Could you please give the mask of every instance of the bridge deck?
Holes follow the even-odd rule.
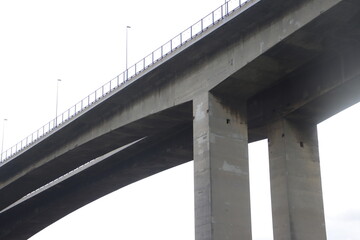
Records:
[[[139,179],[187,161],[192,160],[192,99],[201,92],[209,91],[226,99],[232,105],[246,100],[248,109],[249,142],[268,137],[265,130],[269,121],[282,117],[294,118],[309,122],[317,123],[359,101],[360,74],[358,64],[360,59],[359,48],[360,33],[356,23],[360,22],[360,3],[354,0],[307,0],[301,1],[263,0],[253,2],[246,7],[237,10],[226,18],[137,76],[120,90],[110,94],[99,102],[37,143],[0,165],[0,195],[5,197],[0,199],[0,209],[4,209],[29,193],[89,161],[137,140],[142,140],[59,183],[11,207],[0,214],[0,226],[7,226],[7,232],[1,227],[0,236],[14,236],[28,237],[70,212],[104,195]],[[22,220],[9,217],[22,215]]]

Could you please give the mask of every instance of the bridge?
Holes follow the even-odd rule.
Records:
[[[195,194],[195,219],[196,239],[251,239],[250,206],[247,152],[247,143],[268,138],[269,147],[274,239],[326,239],[319,164],[316,124],[359,101],[358,39],[359,3],[353,0],[263,0],[246,2],[229,1],[106,84],[49,123],[1,154],[0,177],[0,235],[2,239],[26,239],[63,216],[96,199],[131,183],[187,161],[194,160]]]

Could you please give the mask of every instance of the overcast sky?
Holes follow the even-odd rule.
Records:
[[[125,69],[125,53],[126,25],[132,26],[129,30],[129,65],[133,64],[222,4],[224,0],[188,0],[176,1],[154,0],[121,1],[117,0],[0,0],[0,106],[1,134],[4,125],[4,149],[7,149],[55,117],[57,79],[61,79],[59,86],[59,113],[64,111]],[[193,198],[193,167],[191,162],[123,188],[69,215],[33,237],[32,240],[49,239],[164,239],[194,239]],[[360,240],[360,195],[359,190],[360,150],[357,136],[360,132],[360,105],[357,105],[318,125],[323,187],[328,239]],[[271,220],[268,174],[267,141],[250,144],[251,184],[253,239],[259,240],[272,239]]]

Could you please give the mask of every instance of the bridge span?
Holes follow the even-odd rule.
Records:
[[[274,239],[326,239],[316,124],[359,101],[360,97],[360,50],[360,30],[357,26],[360,21],[360,2],[352,0],[255,0],[229,8],[232,0],[169,42],[145,58],[121,75],[99,90],[101,98],[95,94],[93,104],[90,96],[75,106],[74,117],[61,115],[48,126],[48,133],[43,129],[39,136],[33,134],[23,142],[1,155],[0,172],[0,239],[27,239],[50,224],[84,205],[133,182],[194,159],[195,223],[196,239],[251,239],[250,203],[247,143],[268,138],[269,149]]]

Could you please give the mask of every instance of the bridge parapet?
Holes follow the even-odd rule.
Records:
[[[120,91],[128,81],[132,80],[144,71],[152,67],[167,56],[182,47],[195,38],[199,36],[213,26],[217,24],[234,12],[239,9],[250,5],[249,3],[258,2],[253,0],[241,1],[243,0],[230,0],[219,7],[164,44],[109,81],[84,98],[54,119],[50,121],[28,136],[13,146],[1,153],[0,154],[0,166],[1,168],[1,163],[11,159],[16,155],[24,151],[29,147],[46,137],[64,124],[72,120],[86,109],[91,108],[103,98],[112,93]]]

